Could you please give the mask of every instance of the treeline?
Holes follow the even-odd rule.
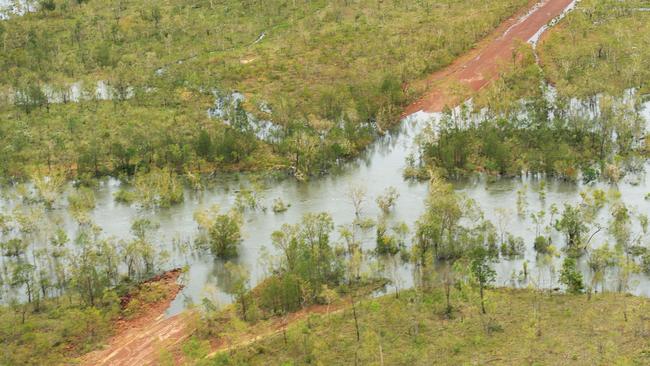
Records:
[[[479,171],[501,176],[516,176],[522,174],[543,174],[574,181],[581,177],[586,183],[602,178],[616,183],[628,171],[636,171],[642,168],[649,149],[645,120],[640,113],[642,106],[639,96],[632,94],[619,98],[604,96],[594,96],[584,101],[571,100],[560,98],[554,101],[549,98],[547,92],[518,102],[500,112],[489,109],[476,111],[466,106],[444,113],[437,125],[426,130],[420,139],[418,155],[410,158],[404,175],[412,177],[425,176],[430,169],[439,169],[447,176],[456,177]]]
[[[0,22],[0,85],[3,104],[0,113],[1,174],[6,177],[25,177],[30,169],[55,166],[69,170],[71,175],[132,173],[136,169],[169,168],[181,174],[184,170],[283,169],[302,177],[317,174],[343,158],[352,157],[397,121],[401,106],[420,92],[406,88],[407,84],[445,66],[526,2],[522,0],[425,2],[414,4],[399,1],[362,3],[354,2],[215,2],[206,0],[189,4],[174,2],[73,1],[55,0],[42,3],[39,11]],[[212,90],[240,90],[248,99],[234,110],[242,124],[208,118],[206,111],[213,103]],[[280,132],[271,143],[260,141],[246,122],[249,116],[274,122]],[[110,87],[106,92],[112,101],[97,101],[97,81]],[[83,102],[71,106],[75,92]]]
[[[102,230],[89,219],[88,212],[94,205],[94,194],[85,187],[69,196],[68,208],[78,225],[75,237],[71,238],[62,227],[52,226],[46,215],[53,213],[44,200],[15,207],[12,211],[0,213],[0,302],[0,341],[3,351],[0,355],[0,363],[10,365],[38,365],[64,362],[91,350],[112,333],[114,320],[118,317],[135,316],[146,301],[157,301],[167,296],[168,289],[152,284],[139,289],[138,283],[161,272],[165,268],[168,255],[153,243],[150,235],[157,225],[146,219],[137,219],[131,225],[131,239],[117,241],[102,234]],[[125,303],[121,298],[135,290],[137,295]]]

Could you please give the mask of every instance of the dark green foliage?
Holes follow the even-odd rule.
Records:
[[[584,236],[588,230],[583,214],[579,207],[568,204],[565,204],[564,210],[560,219],[555,222],[555,229],[563,233],[566,237],[567,249],[571,255],[576,256],[584,250]]]
[[[534,243],[534,247],[535,251],[539,254],[548,254],[551,244],[551,239],[548,237],[542,236],[538,236],[537,238],[536,236]]]
[[[237,255],[238,246],[241,240],[240,225],[240,220],[229,215],[219,215],[216,219],[213,225],[209,230],[210,248],[215,256],[223,258],[231,257]]]
[[[281,259],[279,266],[275,270],[276,274],[265,282],[258,290],[260,301],[259,308],[274,313],[284,313],[318,301],[319,296],[324,286],[332,288],[342,284],[344,273],[343,258],[336,253],[330,241],[330,236],[334,228],[331,216],[326,213],[306,214],[300,224],[292,225],[283,225],[281,229],[272,234],[273,245],[280,251]]]
[[[582,105],[584,111],[580,113],[570,110],[567,101],[559,101],[553,104],[547,101],[543,95],[537,95],[515,104],[500,112],[493,104],[488,105],[488,112],[474,112],[464,109],[457,113],[448,112],[443,117],[436,132],[425,132],[426,136],[420,141],[425,166],[440,168],[449,176],[463,175],[479,170],[495,175],[514,176],[523,172],[542,173],[574,181],[578,178],[579,171],[583,171],[583,178],[587,183],[599,178],[599,171],[594,167],[617,163],[626,159],[644,154],[645,127],[638,110],[638,99],[635,105],[625,104],[622,100],[604,96],[591,98]],[[415,162],[411,162],[411,169],[417,169]],[[626,138],[612,138],[620,135]],[[609,178],[615,181],[618,177]]]
[[[399,244],[400,244],[395,236],[388,232],[385,222],[381,222],[377,224],[376,233],[376,250],[378,254],[383,255],[395,255],[399,253],[401,248]]]
[[[584,290],[583,276],[578,270],[576,264],[576,260],[571,257],[566,257],[563,262],[562,268],[560,274],[560,283],[565,285],[568,293],[575,294],[581,294]]]
[[[302,291],[303,286],[303,282],[298,275],[291,273],[285,273],[280,275],[270,277],[256,287],[253,293],[258,300],[259,307],[273,314],[283,314],[299,310],[305,304]]]
[[[513,236],[512,234],[508,234],[507,239],[501,245],[500,251],[502,256],[508,259],[512,259],[517,258],[523,256],[525,249],[523,238]]]

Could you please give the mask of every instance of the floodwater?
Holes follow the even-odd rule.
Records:
[[[265,253],[274,253],[270,237],[283,223],[298,223],[304,214],[312,212],[327,212],[331,214],[337,226],[351,223],[354,219],[354,209],[347,196],[350,187],[361,186],[366,190],[367,197],[362,213],[364,217],[376,219],[380,213],[374,199],[388,187],[396,187],[400,195],[394,210],[389,217],[389,223],[406,222],[412,230],[415,222],[422,213],[427,192],[427,183],[403,180],[402,176],[406,157],[413,152],[415,135],[431,120],[434,124],[438,115],[419,112],[404,119],[400,129],[379,139],[359,158],[346,164],[337,172],[305,182],[299,182],[293,179],[276,179],[267,181],[263,194],[263,203],[269,210],[246,211],[243,229],[244,237],[236,262],[250,270],[252,286],[267,276],[264,263]],[[186,191],[184,203],[163,209],[145,209],[116,202],[113,197],[120,187],[120,181],[110,178],[103,180],[96,192],[96,206],[91,215],[95,223],[103,229],[103,235],[129,240],[131,223],[135,218],[146,217],[160,225],[154,235],[154,241],[159,249],[166,249],[173,253],[165,268],[188,266],[189,272],[185,277],[185,288],[168,309],[168,316],[178,313],[192,303],[198,304],[205,295],[222,304],[230,303],[231,297],[221,290],[225,280],[224,261],[215,259],[208,253],[188,253],[178,250],[178,242],[191,243],[198,233],[198,228],[193,218],[194,212],[218,204],[224,211],[233,206],[237,189],[249,184],[246,175],[216,177],[211,187],[201,192]],[[528,272],[543,288],[557,286],[557,276],[550,277],[548,269],[537,269],[533,244],[536,229],[529,216],[543,208],[548,212],[553,203],[561,210],[564,204],[580,202],[580,191],[597,187],[609,192],[619,191],[623,202],[636,213],[650,213],[650,200],[643,199],[650,191],[650,182],[644,173],[626,176],[617,186],[600,183],[588,186],[546,178],[546,199],[541,201],[539,193],[540,178],[526,177],[489,181],[483,176],[454,182],[455,189],[475,201],[494,225],[525,240],[526,250],[523,258],[514,260],[502,260],[494,265],[498,273],[497,284],[501,286],[523,286],[527,284],[513,281],[513,275],[522,271],[524,261],[528,262]],[[75,222],[66,211],[67,200],[63,196],[48,215],[53,224],[57,219],[73,239],[77,228]],[[630,292],[650,297],[650,280],[645,274],[634,277]],[[276,214],[269,208],[276,197],[292,205],[285,213]],[[369,251],[375,247],[375,230],[371,229],[362,236],[363,248]],[[410,266],[405,264],[399,272],[401,286],[412,285]],[[613,243],[605,229],[592,239],[592,245],[597,246],[607,242]],[[10,212],[15,202],[6,194],[0,201],[0,212]],[[600,213],[600,223],[607,225],[610,215],[607,206]],[[517,205],[523,196],[526,204],[524,217],[518,214]],[[561,248],[563,240],[560,234],[552,231],[553,242]],[[650,103],[646,103],[643,115],[650,122]],[[582,269],[587,279],[591,276],[587,268],[582,262]],[[562,258],[556,258],[554,266],[558,272]],[[609,281],[608,286],[614,290],[614,281]],[[14,189],[6,188],[5,193]]]
[[[312,212],[329,212],[337,225],[349,224],[355,219],[354,209],[346,194],[352,187],[363,186],[367,197],[362,212],[364,217],[376,219],[381,213],[374,201],[387,187],[395,187],[400,195],[393,211],[388,218],[389,223],[404,222],[411,228],[422,213],[427,192],[427,183],[403,180],[402,174],[407,156],[414,152],[414,140],[419,131],[430,122],[434,122],[440,115],[417,112],[404,119],[399,130],[381,137],[361,156],[332,174],[305,182],[288,179],[267,180],[262,199],[268,210],[247,211],[245,215],[244,236],[236,262],[250,270],[252,286],[267,276],[264,262],[268,254],[275,254],[269,238],[283,223],[298,223],[304,214]],[[146,217],[159,225],[152,239],[160,250],[167,249],[172,255],[165,268],[187,266],[189,271],[184,278],[185,287],[167,311],[168,315],[176,314],[192,303],[198,304],[205,295],[224,305],[232,300],[223,290],[225,278],[224,261],[215,259],[208,253],[187,252],[179,249],[178,243],[192,243],[199,231],[193,216],[195,212],[217,204],[225,211],[233,206],[237,190],[249,184],[247,175],[217,177],[203,192],[186,191],[184,203],[163,209],[145,209],[116,202],[113,195],[120,189],[120,181],[113,178],[104,179],[96,191],[96,206],[91,215],[93,220],[103,231],[103,236],[129,240],[131,223],[137,218]],[[543,209],[548,212],[554,203],[561,209],[565,203],[580,202],[580,192],[594,188],[619,192],[621,201],[636,213],[650,213],[650,200],[643,199],[650,191],[650,181],[644,173],[627,176],[616,186],[599,183],[587,186],[581,184],[530,176],[492,181],[480,176],[453,182],[456,190],[477,203],[487,218],[500,230],[523,238],[526,248],[523,258],[501,261],[495,264],[498,286],[526,286],[531,282],[514,280],[527,262],[529,277],[544,288],[557,287],[557,276],[551,276],[547,268],[537,268],[533,241],[536,234],[530,215]],[[95,85],[71,84],[69,90],[56,90],[46,87],[46,93],[52,103],[75,102],[83,98],[111,99],[112,92],[106,82],[100,81]],[[77,229],[76,223],[66,210],[67,201],[64,194],[47,215],[45,227],[63,226],[71,238],[75,237]],[[629,290],[634,294],[650,296],[650,278],[645,275],[636,275]],[[217,96],[215,106],[208,111],[210,116],[222,118],[228,103],[239,100],[239,92],[221,99]],[[258,138],[269,141],[273,138],[272,125],[266,121],[254,121]],[[0,212],[10,212],[16,203],[11,197],[15,189],[8,187],[0,199]],[[362,233],[362,246],[368,253],[375,247],[375,229]],[[398,272],[402,286],[412,285],[411,266],[405,263]],[[290,204],[288,211],[277,215],[269,208],[277,197]],[[605,229],[593,237],[592,245],[596,246],[613,241]],[[604,207],[597,221],[606,226],[609,220],[609,207]],[[551,231],[553,242],[562,247],[563,240],[558,232]],[[540,180],[546,181],[545,200],[539,197]],[[23,6],[5,14],[19,15],[30,9]],[[580,267],[588,281],[590,274],[583,260]],[[643,111],[646,121],[650,122],[650,103]],[[534,45],[546,26],[528,41]],[[519,215],[518,203],[525,202],[525,214]],[[552,265],[558,271],[562,260],[557,257]],[[0,0],[0,10],[10,4],[10,0]],[[607,286],[613,290],[616,284],[610,279]],[[562,14],[573,8],[575,0]],[[43,246],[44,239],[34,244]]]
[[[12,16],[18,16],[22,15],[27,12],[35,10],[35,3],[27,0],[0,0],[0,20],[6,19]]]

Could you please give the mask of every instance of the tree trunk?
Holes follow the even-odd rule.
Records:
[[[483,314],[486,314],[486,312],[484,300],[484,289],[483,284],[480,284],[480,291],[481,305],[481,309]]]
[[[356,300],[354,296],[352,298],[352,304],[353,314],[355,325],[357,342],[360,342],[360,332],[359,327],[357,314],[356,309]]]

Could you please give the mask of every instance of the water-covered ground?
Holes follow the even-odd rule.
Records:
[[[376,219],[381,213],[374,200],[388,187],[395,187],[400,195],[394,211],[388,216],[391,222],[406,222],[412,230],[414,223],[423,212],[427,190],[427,183],[404,180],[402,176],[406,157],[412,153],[417,132],[437,115],[420,112],[405,118],[400,130],[382,137],[360,158],[347,164],[337,172],[305,182],[288,179],[267,181],[263,194],[263,204],[270,208],[274,199],[279,198],[292,205],[285,213],[276,214],[271,210],[247,211],[245,215],[244,238],[236,261],[250,270],[252,285],[267,276],[263,262],[266,253],[274,253],[269,236],[283,224],[298,222],[304,214],[311,212],[329,212],[337,225],[350,224],[354,219],[354,209],[347,195],[350,187],[361,186],[365,188],[367,198],[363,207],[363,216]],[[91,215],[95,223],[103,229],[103,235],[129,240],[131,224],[135,218],[146,217],[159,224],[154,240],[159,247],[168,249],[172,255],[166,267],[189,266],[185,288],[168,310],[169,314],[177,313],[191,303],[198,303],[203,296],[216,296],[221,303],[230,302],[230,297],[221,290],[225,275],[223,261],[214,259],[209,253],[194,253],[177,250],[178,243],[191,243],[199,231],[192,215],[197,211],[217,204],[225,210],[233,206],[237,189],[248,185],[247,176],[220,176],[210,188],[198,193],[188,190],[183,203],[165,209],[145,209],[116,202],[113,195],[121,188],[118,179],[105,179],[96,190],[96,206]],[[523,238],[526,246],[525,257],[514,260],[503,260],[496,264],[499,285],[527,285],[520,282],[513,282],[513,275],[519,274],[526,260],[531,279],[539,280],[544,288],[557,286],[550,276],[547,268],[537,271],[533,243],[536,233],[530,214],[544,209],[548,212],[553,203],[561,209],[565,203],[580,202],[580,191],[599,188],[607,192],[620,191],[621,199],[631,210],[640,213],[650,213],[650,201],[643,198],[650,192],[650,179],[643,173],[626,176],[617,186],[600,183],[588,186],[559,180],[528,177],[492,181],[480,176],[453,183],[457,191],[476,201],[488,219],[501,230]],[[56,223],[63,226],[73,239],[78,228],[66,209],[67,200],[62,196],[48,216],[52,227]],[[631,293],[650,296],[650,279],[644,275],[637,275],[633,280]],[[9,213],[16,202],[11,199],[13,188],[5,188],[4,198],[0,202],[0,210]],[[363,247],[369,251],[375,247],[375,230],[371,229],[363,235]],[[607,230],[601,230],[591,242],[596,247],[610,240]],[[399,273],[404,286],[411,285],[410,266],[405,265]],[[610,218],[609,208],[601,209],[599,222],[606,226]],[[539,188],[542,179],[546,182],[545,199],[540,199]],[[560,233],[552,231],[555,245],[563,243]],[[525,202],[523,216],[518,213],[518,203]],[[650,122],[650,109],[647,104],[643,114]],[[585,263],[581,263],[583,271],[588,279],[590,274]],[[561,258],[555,259],[555,268],[559,271]],[[609,281],[613,289],[614,281]]]

